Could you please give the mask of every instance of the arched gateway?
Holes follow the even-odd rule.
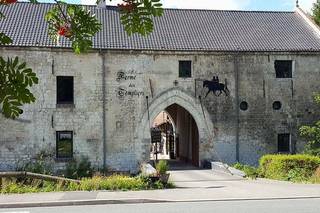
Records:
[[[141,153],[139,158],[140,158],[139,162],[147,162],[150,157],[150,140],[151,142],[150,129],[151,123],[158,114],[169,107],[175,105],[180,107],[189,113],[192,117],[198,129],[198,139],[197,156],[198,162],[192,164],[199,166],[203,166],[201,164],[203,159],[206,159],[206,156],[213,156],[208,152],[212,151],[207,149],[207,147],[212,147],[212,142],[210,139],[213,133],[213,128],[212,123],[210,120],[210,116],[205,108],[202,109],[201,104],[199,100],[193,96],[188,94],[180,89],[173,88],[161,93],[149,101],[149,117],[148,114],[148,110],[145,111],[136,130],[135,135],[136,148],[139,149],[137,153]],[[207,132],[211,130],[211,133]],[[203,114],[204,111],[205,117]]]

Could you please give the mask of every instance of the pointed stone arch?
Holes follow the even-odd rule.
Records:
[[[182,90],[177,88],[173,88],[163,92],[155,97],[151,100],[149,100],[149,116],[148,115],[148,110],[145,110],[140,121],[135,133],[135,139],[136,149],[137,153],[141,153],[138,161],[144,162],[149,160],[150,148],[150,140],[151,138],[149,129],[152,124],[152,122],[157,115],[171,105],[176,104],[180,106],[190,113],[194,119],[198,128],[199,138],[199,166],[201,166],[201,161],[207,157],[205,156],[210,156],[207,149],[208,145],[212,143],[210,134],[214,134],[213,131],[213,126],[208,111],[203,107],[203,111],[201,105],[200,100]],[[205,116],[203,115],[204,110]],[[148,118],[150,117],[150,121]]]

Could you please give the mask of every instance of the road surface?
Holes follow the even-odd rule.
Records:
[[[294,213],[320,213],[320,198],[315,198],[313,199],[295,199],[261,200],[224,201],[198,202],[185,202],[165,203],[131,204],[118,204],[87,206],[77,206],[55,207],[44,207],[17,209],[0,209],[0,213],[68,213],[72,212],[81,213],[155,213],[206,213],[210,212],[219,213],[283,213],[287,212]]]

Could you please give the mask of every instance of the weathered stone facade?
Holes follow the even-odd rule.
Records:
[[[262,154],[277,152],[277,133],[291,133],[291,152],[300,152],[305,144],[298,135],[298,126],[315,121],[320,113],[312,98],[312,93],[320,91],[320,54],[315,52],[200,52],[140,51],[112,51],[94,52],[84,55],[76,55],[69,50],[37,48],[2,48],[1,56],[19,56],[38,74],[40,83],[32,88],[37,99],[36,103],[24,106],[24,112],[18,120],[10,120],[0,116],[0,170],[14,169],[19,162],[29,159],[42,150],[48,150],[55,153],[56,131],[69,130],[74,132],[73,149],[75,157],[87,156],[96,167],[103,167],[103,143],[106,142],[106,163],[109,169],[135,172],[140,163],[149,159],[150,141],[149,123],[146,96],[148,96],[150,123],[163,110],[173,104],[177,104],[187,110],[195,120],[199,133],[199,159],[200,167],[204,160],[221,160],[231,164],[238,160],[243,163],[256,164]],[[56,106],[56,76],[74,76],[74,106]],[[206,93],[201,80],[211,80],[214,75],[218,75],[221,81],[227,80],[230,96],[215,96],[211,93],[204,99]],[[274,64],[275,60],[294,60],[293,78],[276,78]],[[192,78],[179,78],[178,71],[179,60],[192,60]],[[103,93],[105,93],[105,141],[103,135]],[[279,101],[283,104],[281,110],[275,110],[271,107],[274,101]],[[239,110],[239,104],[243,101],[248,102],[248,111]],[[202,96],[204,116],[202,110],[198,96]],[[64,162],[55,161],[57,167],[63,166]]]

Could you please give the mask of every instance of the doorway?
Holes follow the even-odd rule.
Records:
[[[170,161],[187,163],[197,167],[199,167],[199,133],[197,125],[193,117],[186,109],[181,106],[177,104],[172,104],[159,113],[154,119],[152,123],[152,131],[157,132],[162,137],[157,142],[151,144],[150,155],[150,160],[161,159],[170,160]]]

